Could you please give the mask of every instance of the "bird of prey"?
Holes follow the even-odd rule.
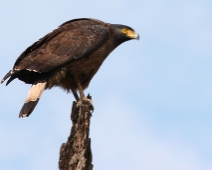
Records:
[[[17,59],[12,70],[7,73],[0,83],[3,83],[8,77],[7,85],[13,80],[17,78],[22,81],[28,84],[32,84],[24,104],[20,112],[19,117],[26,117],[31,114],[38,102],[42,94],[45,89],[50,89],[55,86],[60,87],[68,92],[72,92],[77,101],[79,101],[85,98],[83,90],[87,88],[92,78],[98,70],[105,59],[117,46],[126,41],[133,39],[139,39],[139,36],[131,27],[123,25],[106,23],[96,19],[82,18],[68,21],[64,23],[54,30],[27,48]],[[81,95],[79,97],[77,92]]]

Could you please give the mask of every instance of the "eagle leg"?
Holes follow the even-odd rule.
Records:
[[[77,102],[79,101],[79,97],[76,91],[72,90],[72,92]]]
[[[90,94],[88,94],[87,99],[84,94],[83,89],[80,82],[78,81],[77,83],[80,96],[80,99],[76,101],[78,101],[77,104],[78,108],[80,106],[85,102],[89,102],[90,106],[89,107],[92,112],[93,112],[94,108],[92,104],[92,102]],[[76,92],[73,93],[76,99],[75,93],[77,96],[78,96]]]
[[[80,100],[82,100],[84,97],[85,99],[85,97],[81,83],[78,81],[77,84],[80,96]]]

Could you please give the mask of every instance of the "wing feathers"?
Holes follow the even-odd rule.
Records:
[[[42,94],[45,89],[47,83],[45,82],[41,83],[34,84],[32,85],[29,92],[24,104],[20,112],[19,117],[28,117],[34,109],[38,102]]]
[[[56,33],[51,33],[38,41],[35,45],[32,45],[30,51],[30,47],[19,57],[14,66],[15,69],[24,70],[33,70],[39,72],[47,72],[52,70],[72,60],[81,58],[86,56],[97,49],[107,41],[109,36],[109,30],[106,24],[105,25],[101,22],[90,20],[77,20],[74,22],[70,22],[58,28],[58,30],[52,31]]]
[[[1,81],[1,84],[8,78],[13,74],[11,69],[4,77]]]
[[[9,78],[9,80],[7,81],[6,86],[8,85],[11,81],[14,80],[15,78],[17,78],[17,74],[18,74],[19,70],[11,70],[4,76],[4,78],[1,80],[1,85],[4,81]],[[10,78],[9,77],[10,77]]]

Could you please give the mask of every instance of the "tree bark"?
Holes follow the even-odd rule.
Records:
[[[91,98],[89,95],[88,98],[84,99],[80,105],[78,107],[76,102],[73,102],[72,109],[71,117],[72,123],[72,127],[70,135],[67,142],[62,144],[61,148],[60,148],[59,169],[62,170],[92,170],[93,168],[92,161],[91,140],[89,137],[90,123],[91,114],[93,110],[93,107],[90,102],[91,102]]]

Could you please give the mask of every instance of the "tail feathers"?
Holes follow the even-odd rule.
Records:
[[[28,91],[28,95],[22,108],[20,112],[19,117],[27,117],[31,114],[38,102],[42,94],[45,89],[47,82],[41,82],[43,83],[39,82],[41,83],[33,84],[31,87],[29,93]]]
[[[39,100],[39,98],[35,101],[30,101],[26,103],[25,102],[20,112],[19,117],[19,118],[22,117],[28,117],[32,112],[37,104]]]

